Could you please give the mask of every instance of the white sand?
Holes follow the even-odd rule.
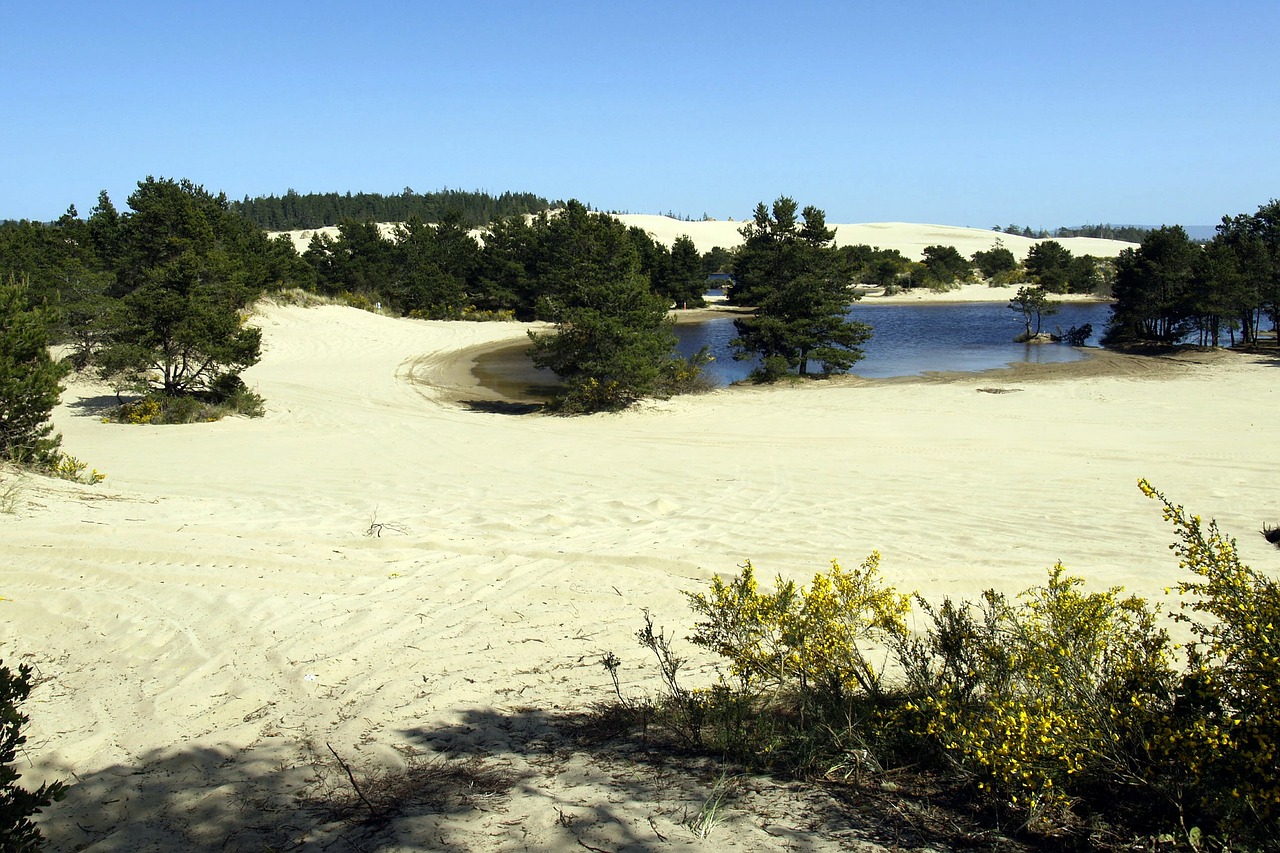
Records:
[[[883,249],[896,249],[911,260],[921,260],[925,246],[950,244],[968,259],[976,252],[992,249],[997,239],[1019,259],[1025,259],[1030,248],[1043,240],[1001,233],[984,229],[942,225],[889,222],[891,223],[828,224],[836,231],[836,245],[868,245]],[[655,241],[670,246],[680,235],[687,235],[693,240],[699,252],[705,252],[716,246],[728,249],[743,243],[740,230],[745,223],[741,221],[686,221],[655,215],[626,214],[617,216],[625,225],[643,228]],[[1076,255],[1090,254],[1099,257],[1113,257],[1136,244],[1121,241],[1090,238],[1053,238]]]
[[[932,245],[952,245],[968,259],[976,252],[992,249],[997,239],[1019,259],[1025,259],[1031,247],[1045,240],[968,227],[906,223],[867,223],[863,224],[834,224],[837,245],[869,245],[883,249],[896,249],[911,260],[921,260],[924,247]],[[742,243],[741,229],[745,222],[732,220],[686,221],[658,215],[621,214],[614,216],[626,225],[643,228],[657,243],[669,246],[682,234],[690,237],[701,254],[715,247],[730,249]],[[1115,257],[1126,248],[1134,248],[1136,244],[1121,241],[1090,238],[1054,238],[1075,255],[1092,255],[1098,257]],[[322,233],[335,238],[339,229],[331,227],[274,233],[288,235],[299,253],[306,251],[314,234]],[[379,227],[384,237],[389,237],[397,226],[382,222]]]
[[[14,513],[0,518],[0,648],[7,663],[30,660],[43,680],[29,703],[28,781],[58,777],[79,783],[45,823],[57,850],[261,849],[305,836],[317,845],[342,833],[292,805],[292,792],[309,777],[302,744],[331,745],[355,767],[400,766],[403,749],[481,757],[519,777],[511,793],[442,815],[412,814],[381,831],[387,849],[520,850],[647,849],[659,840],[740,850],[833,849],[850,840],[778,791],[760,790],[733,806],[709,843],[681,824],[707,797],[717,774],[674,780],[642,765],[604,764],[552,737],[541,715],[583,708],[612,694],[598,655],[611,649],[622,658],[624,691],[658,691],[658,676],[633,639],[644,607],[684,637],[691,623],[682,595],[751,557],[763,574],[806,578],[834,557],[851,564],[878,548],[887,578],[904,589],[972,598],[989,585],[1012,591],[1040,581],[1057,558],[1098,586],[1120,584],[1154,597],[1179,577],[1158,507],[1134,488],[1140,475],[1239,536],[1246,561],[1274,568],[1277,556],[1254,531],[1280,519],[1275,493],[1280,427],[1275,360],[1226,354],[1140,361],[1122,358],[956,379],[814,383],[799,388],[735,389],[645,406],[625,414],[569,419],[474,412],[449,401],[468,396],[459,350],[525,335],[524,326],[391,320],[345,307],[263,309],[264,359],[244,376],[269,401],[266,418],[174,427],[104,425],[92,412],[109,401],[100,387],[73,384],[54,417],[66,450],[109,474],[97,488],[28,479]]]

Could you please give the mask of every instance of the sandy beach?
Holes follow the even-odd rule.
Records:
[[[659,676],[634,639],[644,609],[683,637],[692,623],[682,595],[751,558],[762,575],[806,579],[834,558],[852,564],[878,549],[886,578],[903,590],[971,598],[988,586],[1012,592],[1039,582],[1057,559],[1096,587],[1119,585],[1176,607],[1161,591],[1180,578],[1158,507],[1134,487],[1140,476],[1238,537],[1245,562],[1272,570],[1280,561],[1256,530],[1280,520],[1274,485],[1280,470],[1280,359],[1215,351],[1146,359],[1102,353],[1081,363],[888,381],[839,380],[776,388],[735,388],[643,405],[624,414],[574,418],[507,414],[479,404],[469,362],[476,349],[520,339],[527,326],[395,320],[348,308],[262,306],[254,320],[264,331],[264,358],[243,377],[267,399],[265,418],[146,428],[100,422],[109,391],[82,379],[71,382],[54,417],[66,451],[108,475],[98,487],[25,477],[10,513],[0,515],[0,635],[9,665],[29,661],[38,674],[22,771],[29,782],[61,777],[74,787],[43,823],[54,850],[247,849],[640,850],[666,846],[740,850],[839,849],[857,841],[886,844],[840,818],[818,794],[751,782],[707,841],[688,828],[719,774],[672,774],[650,764],[602,760],[557,731],[555,719],[613,695],[599,655],[616,652],[625,693],[658,692]],[[410,754],[473,761],[439,783],[442,798],[376,828],[350,828],[297,800],[318,790],[317,766],[336,789],[346,785],[329,747],[357,770],[404,769]]]

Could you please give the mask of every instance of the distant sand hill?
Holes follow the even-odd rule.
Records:
[[[997,239],[1019,259],[1024,259],[1032,246],[1044,240],[981,229],[955,226],[890,222],[886,223],[834,224],[837,245],[869,245],[883,249],[896,249],[910,259],[921,260],[924,247],[932,245],[951,245],[966,257],[993,247]],[[715,247],[732,248],[743,241],[740,231],[745,222],[733,220],[686,221],[658,215],[638,214],[614,215],[626,225],[641,227],[657,242],[669,246],[681,235],[688,235],[702,254]],[[1136,244],[1117,240],[1077,237],[1055,239],[1075,255],[1093,255],[1099,257],[1116,257],[1124,248],[1133,248]],[[288,235],[299,252],[305,251],[313,235],[318,232],[336,236],[337,227],[280,232]],[[382,222],[379,226],[384,235],[389,235],[396,225]]]

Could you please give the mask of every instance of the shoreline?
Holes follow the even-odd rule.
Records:
[[[514,334],[508,338],[485,343],[454,353],[440,365],[432,358],[420,359],[426,367],[413,366],[411,372],[417,380],[438,389],[439,394],[459,405],[490,404],[510,404],[519,407],[540,406],[546,398],[524,392],[530,383],[522,380],[509,380],[484,362],[485,356],[515,349],[520,336]],[[910,291],[887,297],[865,297],[856,304],[889,307],[905,305],[916,307],[924,304],[935,305],[1001,304],[1007,300],[992,290],[1004,291],[1010,288],[995,289],[984,285],[967,285],[956,291],[915,293]],[[715,302],[700,308],[670,310],[669,317],[675,325],[684,326],[751,315],[753,308]],[[870,378],[854,375],[831,377],[835,379],[861,383],[910,380],[954,374],[959,377],[992,373],[1012,369],[1027,363],[1018,362],[976,371],[932,371],[900,377]],[[1095,297],[1076,295],[1061,301],[1077,304],[1104,304],[1112,300]],[[754,387],[751,383],[739,381],[721,388]],[[1065,362],[1042,365],[1053,368],[1067,367],[1080,362]],[[1087,358],[1100,347],[1079,348]],[[548,323],[535,327],[540,331],[552,328]],[[435,371],[431,379],[423,379],[427,370]]]

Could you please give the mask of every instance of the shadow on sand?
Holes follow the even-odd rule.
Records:
[[[396,766],[359,758],[360,748],[269,736],[245,750],[198,747],[162,749],[90,774],[62,773],[72,787],[65,801],[50,808],[41,825],[52,850],[136,851],[147,850],[225,851],[326,849],[330,851],[520,849],[650,850],[668,842],[698,842],[695,821],[717,790],[726,835],[745,845],[794,850],[841,849],[869,842],[890,848],[944,850],[964,837],[929,816],[931,807],[876,781],[860,785],[784,781],[747,773],[708,757],[676,752],[604,724],[603,714],[525,711],[472,710],[454,726],[402,730]]]

